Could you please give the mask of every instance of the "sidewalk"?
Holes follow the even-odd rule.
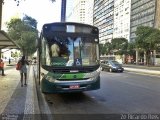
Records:
[[[136,65],[128,64],[124,64],[123,66],[125,71],[130,71],[140,73],[144,73],[156,75],[160,75],[160,66],[150,66]]]
[[[30,65],[28,68],[28,77],[27,86],[25,87],[21,87],[20,79],[20,75],[19,71],[16,70],[15,65],[16,64],[12,64],[8,66],[6,64],[5,68],[5,72],[6,76],[1,76],[1,72],[0,75],[0,92],[1,90],[0,97],[0,120],[14,119],[15,120],[27,119],[33,120],[36,113],[36,120],[40,120],[37,118],[40,113],[37,96],[36,89],[35,81],[33,73],[33,67]]]

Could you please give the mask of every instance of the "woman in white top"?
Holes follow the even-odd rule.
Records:
[[[24,73],[25,82],[24,80],[24,85],[27,86],[26,80],[27,78],[27,66],[25,65],[29,65],[28,61],[26,59],[25,61],[25,56],[22,56],[21,60],[19,61],[21,64],[20,74],[21,76],[21,87],[23,87],[23,75]]]

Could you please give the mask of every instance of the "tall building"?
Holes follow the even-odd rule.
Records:
[[[66,3],[66,9],[67,7],[66,12],[66,19],[67,23],[69,21],[71,21],[71,17],[73,9],[73,4],[74,0],[67,0]]]
[[[154,27],[160,29],[160,6],[159,8],[160,4],[160,0],[157,0],[156,3],[156,9],[155,18],[155,22]]]
[[[93,25],[94,25],[99,28],[99,39],[101,43],[106,43],[107,41],[111,41],[111,40],[113,37],[113,32],[114,16],[114,0],[95,0],[94,2],[94,6],[93,21]]]
[[[66,17],[68,22],[76,22],[89,24],[93,25],[93,10],[94,0],[71,0],[67,1],[67,9],[69,5],[69,11],[67,11],[67,15]]]
[[[129,42],[130,38],[130,16],[131,4],[131,0],[115,0],[114,3],[114,25],[113,38],[126,38]]]
[[[155,27],[156,24],[158,27],[158,25],[159,25],[157,20],[155,19],[156,17],[156,11],[157,7],[159,10],[159,6],[157,6],[157,2],[160,0],[131,0],[131,21],[130,30],[131,28],[130,33],[130,39],[131,41],[135,41],[136,36],[135,32],[138,26],[144,26]],[[155,21],[157,23],[155,24]],[[157,14],[158,16],[158,13]]]
[[[94,0],[86,0],[86,9],[85,7],[86,11],[86,16],[85,14],[86,18],[85,23],[88,24],[93,25],[93,14],[94,4]]]

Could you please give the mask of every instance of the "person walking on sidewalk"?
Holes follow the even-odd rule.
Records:
[[[2,76],[5,76],[4,71],[4,63],[2,59],[0,59],[0,69],[2,72]]]
[[[29,65],[28,61],[25,59],[25,56],[22,56],[21,60],[17,62],[20,62],[21,66],[20,70],[21,82],[21,87],[23,87],[23,77],[25,79],[24,84],[26,87],[27,85],[26,81],[27,77],[27,65]]]

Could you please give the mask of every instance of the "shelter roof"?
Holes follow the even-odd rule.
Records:
[[[18,49],[19,48],[17,44],[11,39],[5,31],[1,30],[0,31],[0,49]]]

